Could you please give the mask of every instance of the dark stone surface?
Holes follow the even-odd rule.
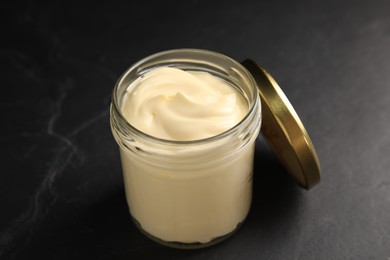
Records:
[[[0,259],[7,259],[320,259],[390,259],[390,1],[222,1],[218,3],[194,0],[151,3],[147,1],[118,3],[113,1],[78,2],[4,1],[0,3],[1,38],[0,43],[1,88],[0,103],[1,118],[0,147]],[[166,248],[155,243],[141,234],[130,220],[125,199],[118,150],[110,130],[108,109],[114,83],[121,73],[135,61],[157,51],[184,47],[201,48],[221,52],[237,60],[252,58],[264,67],[276,78],[305,124],[319,155],[323,173],[322,182],[309,192],[298,188],[268,149],[260,136],[257,143],[253,205],[247,220],[236,234],[224,242],[208,249],[185,251]]]

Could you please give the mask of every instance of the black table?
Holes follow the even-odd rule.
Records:
[[[130,1],[120,4],[108,1],[72,4],[67,1],[43,3],[31,1],[0,4],[1,16],[0,66],[1,100],[0,249],[2,259],[222,259],[390,259],[390,1],[223,1],[216,3],[210,1],[138,2]],[[118,150],[109,126],[109,108],[112,89],[119,75],[135,61],[158,51],[184,47],[214,50],[240,61],[251,57],[268,70],[277,80],[305,124],[321,161],[322,175],[321,183],[308,191],[299,188],[286,172],[259,135],[255,159],[253,204],[247,220],[236,234],[221,244],[202,250],[175,250],[158,245],[141,234],[130,220],[125,197]]]

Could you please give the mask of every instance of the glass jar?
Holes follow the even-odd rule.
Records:
[[[119,146],[127,200],[131,216],[140,230],[150,238],[167,246],[181,248],[194,248],[205,247],[221,241],[233,233],[244,221],[249,211],[252,198],[252,178],[255,141],[259,133],[261,124],[261,106],[257,86],[252,76],[241,64],[226,56],[211,51],[192,49],[178,49],[158,53],[145,58],[131,66],[119,79],[114,88],[110,113],[111,126],[114,137]],[[123,99],[127,89],[132,82],[149,71],[162,66],[167,66],[192,71],[204,71],[224,80],[238,91],[247,102],[248,111],[245,117],[234,127],[218,135],[205,139],[189,141],[175,141],[156,138],[140,131],[126,121],[121,111]]]

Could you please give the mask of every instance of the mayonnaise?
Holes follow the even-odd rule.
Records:
[[[167,67],[163,67],[152,70],[143,76],[135,80],[128,88],[122,107],[122,112],[127,121],[139,130],[152,136],[168,140],[185,141],[202,139],[217,135],[231,128],[240,122],[247,112],[248,106],[241,95],[231,86],[225,81],[206,72],[192,71],[184,71],[179,69]]]
[[[250,209],[252,192],[252,176],[255,141],[260,129],[261,121],[260,102],[256,86],[239,64],[223,56],[218,56],[209,52],[186,50],[177,50],[156,55],[145,59],[129,69],[118,81],[111,109],[111,124],[114,136],[119,145],[127,200],[132,218],[147,235],[161,243],[176,247],[202,247],[219,242],[235,231],[245,219]],[[218,75],[222,69],[226,71],[232,71],[232,75],[228,75],[229,82]],[[184,65],[183,60],[190,62]]]

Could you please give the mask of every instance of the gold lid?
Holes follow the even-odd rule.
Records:
[[[242,63],[253,76],[258,86],[262,105],[262,126],[261,131],[270,146],[284,166],[301,187],[309,189],[320,182],[320,164],[317,154],[309,136],[297,114],[287,98],[272,76],[264,69],[251,60],[246,60]]]

